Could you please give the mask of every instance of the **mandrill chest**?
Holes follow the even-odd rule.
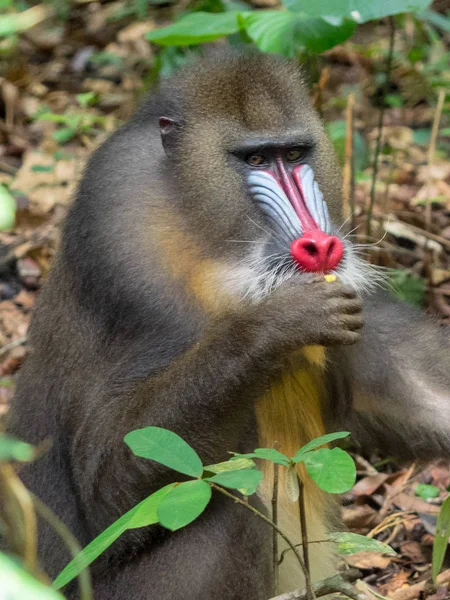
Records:
[[[323,411],[327,402],[325,378],[325,349],[318,346],[305,348],[292,359],[290,365],[257,404],[256,409],[259,431],[259,442],[262,447],[275,447],[290,457],[301,447],[314,438],[324,434]],[[304,473],[300,466],[296,466],[304,482],[305,506],[309,540],[313,542],[327,539],[327,534],[330,529],[330,517],[339,510],[332,497],[319,489]],[[285,469],[279,469],[278,524],[297,544],[302,542],[297,502],[293,503],[286,497],[284,483]],[[310,548],[311,575],[314,581],[335,573],[336,562],[331,544],[312,544]],[[281,565],[279,594],[300,586],[305,582],[295,560],[292,556]],[[263,487],[260,494],[269,511],[273,488],[273,465],[268,461],[262,461],[260,467],[264,472]]]
[[[259,433],[259,443],[265,447],[275,447],[290,457],[301,447],[312,439],[325,433],[322,414],[326,401],[325,368],[325,348],[318,346],[305,348],[291,359],[290,364],[256,405],[256,410]]]

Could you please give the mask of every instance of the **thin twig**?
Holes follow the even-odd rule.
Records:
[[[68,528],[51,509],[34,494],[30,492],[34,505],[39,515],[53,528],[63,541],[75,559],[82,550],[80,544]],[[88,568],[83,568],[80,572],[78,576],[80,595],[80,600],[92,600],[93,594],[90,573]]]
[[[353,221],[354,213],[354,199],[352,187],[353,161],[353,114],[355,99],[354,95],[352,92],[348,98],[346,113],[346,129],[345,152],[345,158],[343,178],[343,212],[344,220],[352,216],[352,222],[351,227],[354,227]]]
[[[437,136],[438,136],[440,122],[445,100],[446,95],[446,91],[444,89],[440,89],[439,92],[437,105],[436,110],[434,117],[430,139],[430,144],[428,150],[428,157],[427,155],[428,164],[432,164],[434,162],[436,147]]]
[[[304,484],[300,477],[297,475],[299,486],[299,497],[298,501],[301,531],[303,550],[303,558],[306,570],[305,579],[307,594],[307,600],[313,600],[313,594],[311,581],[310,566],[309,555],[308,538],[306,520],[306,514],[304,492]]]
[[[0,356],[4,355],[5,354],[9,351],[13,349],[26,343],[27,339],[27,336],[23,336],[7,344],[0,348]]]
[[[437,106],[435,114],[434,116],[427,158],[428,166],[433,163],[435,158],[436,144],[442,112],[445,100],[446,94],[445,90],[441,89],[439,91]],[[429,229],[431,224],[431,202],[428,200],[425,210],[425,223],[426,229]]]
[[[278,523],[278,499],[279,477],[279,466],[277,463],[273,463],[274,471],[273,489],[272,500],[272,521],[276,526]],[[275,528],[272,530],[273,550],[273,576],[274,586],[275,592],[278,588],[278,534]]]
[[[212,488],[226,496],[251,511],[277,531],[282,538],[289,546],[294,553],[304,574],[306,575],[306,571],[304,563],[295,545],[284,532],[267,517],[257,509],[250,504],[245,503],[243,500],[217,485],[212,482],[208,482]]]
[[[329,539],[324,539],[322,540],[310,540],[309,539],[308,544],[310,544],[335,543],[333,540]],[[280,558],[277,565],[281,565],[284,559],[284,557],[287,553],[291,551],[291,548],[287,548],[282,551]],[[301,547],[304,545],[301,543],[299,543],[294,545],[297,547]]]
[[[337,593],[341,593],[355,600],[368,600],[364,594],[358,592],[350,582],[357,580],[361,575],[359,571],[355,569],[348,569],[348,570],[318,582],[314,583],[312,587],[314,595],[318,598],[330,594]],[[307,589],[300,589],[292,592],[284,593],[269,600],[307,600]]]
[[[377,125],[378,132],[374,156],[372,182],[370,194],[370,202],[367,213],[366,234],[367,238],[369,238],[371,234],[371,221],[373,209],[375,201],[375,195],[376,183],[378,172],[378,161],[381,148],[383,124],[385,108],[385,96],[387,95],[392,66],[395,35],[395,22],[392,16],[389,20],[390,27],[389,46],[386,64],[386,74],[383,89],[382,103],[379,112],[378,127]]]

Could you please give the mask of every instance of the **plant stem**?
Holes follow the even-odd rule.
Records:
[[[344,218],[346,219],[351,218],[351,228],[353,229],[355,226],[354,222],[355,218],[354,212],[354,189],[353,185],[354,179],[353,134],[353,115],[355,99],[354,95],[352,92],[348,98],[346,113],[346,128],[345,151],[343,194]]]
[[[273,463],[274,473],[273,487],[272,502],[272,521],[277,527],[278,519],[278,498],[279,476],[279,466],[277,463]],[[279,569],[278,564],[278,534],[275,528],[272,530],[273,550],[273,577],[275,593],[278,588],[278,573]]]
[[[388,91],[389,82],[391,73],[394,47],[395,33],[395,22],[392,16],[389,20],[390,27],[389,46],[386,64],[386,75],[383,88],[383,94],[382,103],[379,112],[378,127],[377,125],[378,132],[374,156],[372,182],[370,194],[370,202],[367,214],[366,232],[366,236],[369,241],[371,234],[371,222],[375,199],[375,193],[378,170],[378,161],[381,148],[382,134],[385,106],[385,97]]]
[[[7,524],[9,529],[13,525],[18,528],[19,534],[19,544],[14,550],[21,554],[25,565],[32,572],[36,572],[37,562],[37,523],[35,511],[30,493],[16,474],[13,467],[9,464],[3,464],[0,469],[0,478],[2,481],[5,492],[6,501],[4,503],[7,516]],[[10,523],[9,518],[14,511],[10,505],[10,497],[12,496],[20,508],[22,518],[20,522]]]
[[[313,600],[313,595],[310,571],[309,551],[308,542],[308,538],[306,520],[306,514],[304,492],[304,484],[300,477],[297,475],[299,486],[299,497],[298,501],[301,530],[303,549],[303,558],[305,566],[305,579],[307,595],[307,600]]]
[[[367,600],[365,595],[358,592],[350,582],[358,579],[361,575],[357,569],[349,569],[342,573],[325,579],[321,581],[317,582],[313,586],[313,591],[316,597],[320,597],[331,594],[337,593],[341,593],[355,600]],[[302,589],[286,593],[275,597],[269,600],[307,600],[307,589]]]
[[[306,578],[307,575],[304,563],[295,545],[283,531],[270,519],[250,504],[246,503],[238,497],[217,485],[212,482],[208,481],[209,485],[214,489],[224,495],[230,498],[237,503],[249,510],[272,527],[282,538],[289,546],[294,553]]]

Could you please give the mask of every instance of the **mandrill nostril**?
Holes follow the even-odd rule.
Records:
[[[306,243],[308,244],[305,244],[304,248],[309,255],[314,256],[318,255],[318,250],[315,244],[311,243]]]
[[[302,270],[310,272],[321,272],[326,273],[336,268],[339,264],[343,255],[343,245],[341,240],[335,236],[331,236],[319,230],[315,230],[305,233],[302,237],[294,241],[291,246],[291,253],[294,259]]]

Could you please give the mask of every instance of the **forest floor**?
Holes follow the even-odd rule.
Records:
[[[58,243],[59,225],[64,218],[83,164],[100,141],[128,117],[146,87],[152,81],[158,61],[157,52],[145,40],[146,32],[169,21],[172,9],[163,7],[149,20],[137,22],[135,16],[122,16],[123,2],[77,4],[66,21],[46,22],[23,35],[7,57],[0,55],[0,184],[7,184],[19,204],[15,229],[0,233],[0,412],[5,413],[14,390],[15,378],[27,352],[26,333],[39,290],[48,273]],[[335,48],[318,63],[321,75],[313,90],[315,101],[329,126],[332,138],[345,156],[346,110],[350,97],[354,98],[354,161],[357,171],[354,189],[355,209],[351,233],[359,243],[370,242],[364,250],[372,262],[388,269],[391,284],[406,301],[421,305],[445,324],[450,324],[450,93],[439,102],[437,88],[450,89],[448,46],[443,43],[431,49],[415,45],[424,55],[414,63],[403,58],[402,49],[409,43],[407,31],[400,34],[390,77],[389,100],[385,109],[370,235],[366,237],[371,192],[374,150],[380,130],[377,126],[383,95],[377,76],[384,69],[386,49],[385,32],[363,31],[364,39]],[[370,535],[387,542],[398,552],[394,557],[364,552],[349,557],[347,561],[363,570],[363,591],[405,600],[426,596],[442,600],[449,595],[450,570],[441,575],[442,587],[436,591],[423,583],[430,577],[431,551],[439,507],[450,488],[450,470],[448,462],[402,467],[392,458],[375,453],[363,457],[355,454],[359,478],[353,490],[345,496],[344,522],[352,531]]]

